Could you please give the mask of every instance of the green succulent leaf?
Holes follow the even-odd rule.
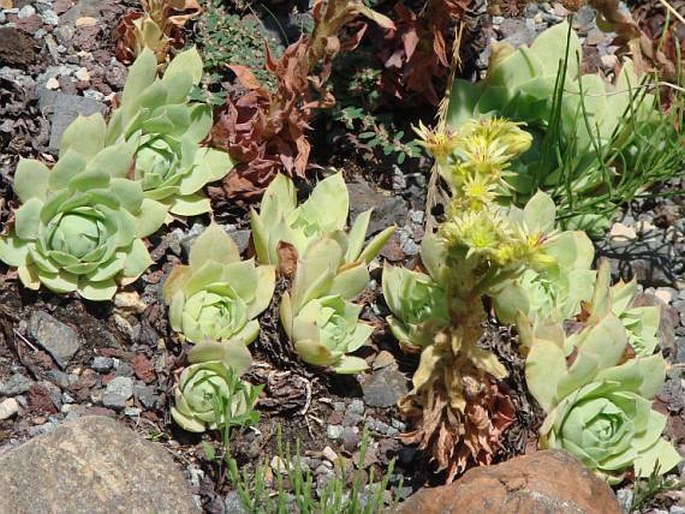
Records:
[[[327,296],[312,300],[302,307],[292,320],[292,332],[291,336],[295,348],[305,362],[316,365],[332,366],[335,372],[342,363],[346,353],[354,352],[366,342],[373,332],[373,327],[357,321],[361,308],[337,296]],[[349,367],[343,365],[342,369],[351,372]]]
[[[48,190],[48,179],[50,170],[42,163],[36,160],[30,159],[20,159],[15,174],[13,187],[16,194],[19,198],[24,203],[33,198],[44,200]]]
[[[230,343],[221,343],[224,349],[213,346],[199,345],[197,350],[193,355],[193,363],[183,370],[174,392],[175,401],[171,413],[174,420],[180,427],[188,431],[200,433],[208,429],[215,429],[230,423],[250,411],[257,400],[259,389],[239,379],[240,369],[249,364],[249,356]],[[217,356],[218,360],[205,360],[204,357]],[[220,404],[223,408],[217,409]]]

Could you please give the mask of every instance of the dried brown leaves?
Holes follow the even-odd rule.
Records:
[[[202,10],[197,0],[141,0],[142,11],[129,11],[122,18],[114,31],[115,42],[115,52],[117,59],[126,64],[131,64],[144,48],[148,48],[154,52],[160,64],[166,62],[171,48],[182,48],[185,42],[183,27],[187,21],[200,15]]]
[[[421,13],[416,13],[400,3],[394,8],[398,18],[397,28],[388,34],[391,44],[382,56],[386,70],[383,76],[382,88],[394,96],[401,99],[409,93],[419,94],[433,105],[439,105],[440,97],[435,87],[435,80],[447,75],[450,65],[448,50],[454,38],[455,24],[464,19],[472,0],[429,0]]]
[[[491,463],[496,453],[501,447],[501,435],[514,421],[515,409],[510,398],[502,393],[494,380],[472,367],[475,373],[463,375],[458,379],[465,394],[466,403],[464,409],[455,408],[453,401],[454,392],[446,389],[447,379],[437,379],[432,381],[423,388],[418,395],[409,395],[400,401],[400,409],[415,429],[402,435],[402,439],[405,444],[417,444],[419,449],[427,451],[431,461],[435,463],[437,471],[445,471],[447,484],[469,467],[476,465],[486,465]],[[458,367],[456,365],[446,367],[446,373],[450,373]]]
[[[364,24],[351,36],[344,38],[341,33],[346,26],[361,14],[387,28],[395,27],[390,20],[364,6],[361,0],[330,0],[325,3],[321,0],[317,0],[312,11],[316,28],[311,36],[304,36],[287,48],[280,59],[275,59],[267,49],[266,68],[277,78],[276,91],[268,91],[247,67],[231,66],[246,93],[239,97],[231,96],[217,114],[216,124],[212,132],[213,144],[224,149],[239,163],[224,180],[223,189],[226,195],[235,199],[248,200],[260,195],[279,171],[293,177],[305,177],[309,164],[310,144],[306,136],[316,110],[334,106],[335,99],[324,87],[329,77],[333,60],[340,52],[353,50],[359,43],[366,29]]]

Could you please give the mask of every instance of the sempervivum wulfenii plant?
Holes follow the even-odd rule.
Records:
[[[423,264],[431,275],[408,275],[393,269],[383,283],[384,293],[393,314],[390,323],[405,349],[422,352],[418,367],[413,377],[413,390],[399,402],[400,410],[413,426],[413,430],[403,435],[403,440],[428,451],[438,470],[445,470],[449,481],[468,466],[490,463],[499,447],[501,435],[513,420],[514,406],[499,382],[507,376],[507,371],[494,353],[480,345],[487,314],[483,306],[482,296],[495,297],[498,315],[516,313],[516,304],[502,294],[502,285],[518,278],[527,268],[542,273],[554,266],[556,260],[546,250],[559,237],[567,237],[554,231],[555,205],[545,193],[536,193],[523,210],[503,208],[495,202],[500,190],[507,187],[504,181],[510,161],[530,145],[532,138],[516,124],[499,118],[469,121],[456,133],[430,132],[423,126],[419,132],[426,146],[435,157],[439,172],[449,185],[452,193],[447,218],[441,225],[436,237],[429,235],[422,252]],[[420,279],[424,283],[418,291],[407,289]],[[575,249],[570,238],[570,251]]]
[[[242,342],[234,340],[229,342],[219,343],[206,342],[196,345],[189,353],[188,358],[190,365],[183,369],[174,392],[175,404],[171,411],[174,421],[185,430],[198,433],[232,424],[239,424],[240,419],[251,412],[261,389],[239,379],[240,375],[248,369],[252,361],[250,353]]]
[[[231,238],[216,224],[211,224],[198,238],[192,246],[189,257],[189,265],[180,265],[174,268],[164,286],[164,300],[169,306],[169,317],[172,328],[183,335],[187,340],[193,342],[238,340],[245,344],[253,342],[259,334],[259,324],[255,317],[267,308],[273,295],[275,283],[275,268],[269,265],[255,266],[254,260],[242,261],[237,247]]]
[[[119,108],[113,114],[108,127],[107,142],[113,144],[119,141],[135,141],[137,146],[134,179],[141,181],[145,196],[162,204],[173,214],[188,216],[211,212],[209,201],[200,191],[207,183],[221,179],[233,166],[227,153],[214,149],[200,147],[200,143],[207,137],[212,125],[211,108],[203,103],[188,103],[188,95],[192,87],[200,81],[203,67],[201,58],[194,48],[178,54],[168,66],[162,79],[157,78],[157,63],[153,53],[145,48],[130,69]]]
[[[664,384],[666,364],[661,354],[640,356],[626,360],[629,340],[627,330],[611,309],[610,272],[608,263],[604,262],[600,267],[592,300],[593,310],[581,329],[567,336],[561,323],[551,322],[534,331],[525,315],[521,314],[518,323],[522,343],[529,348],[526,364],[526,378],[529,389],[548,415],[541,429],[540,447],[568,450],[591,469],[611,483],[619,483],[628,469],[633,466],[637,477],[647,477],[657,469],[662,475],[683,460],[671,444],[660,437],[666,423],[666,417],[651,408],[651,400]]]
[[[441,279],[445,275],[443,246],[439,245],[434,237],[426,234],[421,245],[421,260],[429,274],[411,270],[402,267],[385,265],[382,278],[382,287],[384,296],[392,315],[387,318],[390,330],[405,351],[419,352],[425,347],[433,343],[432,335],[449,323],[444,286]]]
[[[287,243],[293,246],[298,255],[302,255],[310,244],[322,235],[341,232],[345,228],[349,212],[349,194],[341,173],[337,173],[318,183],[307,200],[298,206],[296,193],[292,180],[280,173],[271,183],[264,194],[259,214],[253,210],[251,220],[255,250],[259,262],[278,265],[280,261],[278,252],[280,243]],[[344,262],[369,261],[377,254],[394,231],[394,227],[389,227],[376,236],[366,248],[363,247],[371,215],[371,209],[358,216],[349,232],[349,238],[344,257]]]
[[[347,355],[361,347],[372,334],[374,328],[358,320],[361,307],[351,302],[367,285],[369,277],[365,262],[341,271],[345,252],[339,241],[329,236],[322,236],[310,245],[298,261],[291,291],[284,293],[281,302],[280,316],[284,328],[298,353],[306,363],[322,366],[328,366],[338,373],[357,373],[367,368],[366,362],[358,357]]]
[[[0,259],[12,266],[16,266],[22,283],[28,288],[37,289],[41,283],[54,292],[61,293],[76,291],[84,298],[91,300],[107,300],[113,296],[118,286],[135,281],[153,261],[141,239],[157,230],[163,222],[166,212],[156,203],[144,198],[140,183],[127,179],[135,148],[136,141],[105,146],[106,123],[100,114],[87,117],[80,117],[66,129],[61,143],[59,159],[52,169],[35,160],[21,160],[16,171],[14,189],[23,205],[16,211],[14,223],[7,236],[0,239]]]

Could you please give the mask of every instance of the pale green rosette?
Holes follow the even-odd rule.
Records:
[[[230,390],[229,384],[248,369],[252,361],[251,356],[245,345],[238,340],[225,343],[202,343],[194,347],[189,353],[189,360],[191,364],[182,371],[174,393],[175,403],[171,410],[172,419],[183,429],[191,432],[200,433],[208,429],[216,429],[227,423],[226,414],[232,419],[243,414],[253,407],[251,390],[252,386],[248,382],[243,382],[242,393],[238,394]],[[218,406],[228,408],[228,412]],[[225,401],[231,400],[227,406]]]
[[[198,238],[190,250],[189,265],[180,265],[173,269],[164,287],[164,300],[169,306],[169,318],[172,328],[191,342],[240,340],[244,345],[253,342],[259,334],[259,322],[254,318],[268,307],[274,290],[275,282],[275,271],[273,266],[256,266],[253,260],[241,261],[238,249],[229,236],[217,224],[211,224]]]
[[[222,179],[234,165],[227,153],[215,149],[200,147],[202,141],[206,139],[212,127],[212,115],[210,107],[204,104],[188,102],[188,95],[192,87],[200,81],[202,74],[202,61],[197,49],[193,48],[177,55],[170,63],[161,79],[157,78],[157,64],[153,53],[146,48],[131,67],[122,97],[122,103],[112,116],[107,135],[108,144],[133,140],[137,142],[134,178],[141,182],[145,197],[160,203],[172,214],[187,216],[196,215],[212,211],[208,200],[201,190],[206,184]]]
[[[16,212],[14,225],[8,236],[0,239],[0,259],[12,266],[16,266],[22,283],[30,289],[38,289],[41,283],[56,293],[78,292],[83,298],[98,301],[111,299],[118,287],[135,281],[152,262],[142,239],[155,231],[164,223],[165,210],[144,197],[140,184],[127,178],[135,148],[134,142],[105,146],[106,124],[100,114],[87,117],[80,117],[66,129],[61,143],[59,159],[51,170],[37,160],[20,160],[15,176],[14,190],[23,204]]]

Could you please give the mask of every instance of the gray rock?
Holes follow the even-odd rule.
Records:
[[[117,376],[108,383],[104,394],[102,398],[102,402],[105,407],[116,409],[122,409],[126,407],[126,402],[133,394],[133,378],[127,377]]]
[[[31,5],[26,5],[20,9],[17,14],[18,19],[25,19],[30,17],[36,14],[36,8]]]
[[[107,372],[113,368],[114,362],[112,358],[110,357],[99,356],[95,356],[91,363],[91,368],[96,371],[100,373]]]
[[[227,494],[224,500],[224,506],[226,514],[248,514],[249,511],[246,509],[239,495],[236,491],[232,491]]]
[[[28,327],[28,333],[36,342],[51,355],[59,366],[64,369],[67,365],[69,361],[79,350],[82,344],[78,333],[71,327],[59,321],[52,316],[42,311],[33,311],[29,320]]]
[[[55,26],[59,24],[59,19],[55,11],[51,10],[47,10],[40,15],[42,19],[45,24]]]
[[[364,402],[360,399],[353,399],[348,408],[348,411],[355,414],[359,414],[360,415],[364,413]]]
[[[51,151],[56,152],[58,151],[64,130],[80,115],[86,116],[94,114],[98,112],[104,113],[107,107],[101,102],[89,98],[52,91],[43,88],[39,90],[40,92],[40,108],[52,112],[52,118],[50,139],[48,147]]]
[[[153,408],[159,400],[159,395],[156,395],[153,388],[149,386],[145,385],[141,383],[136,383],[133,389],[134,397],[146,408]]]
[[[327,437],[330,439],[335,440],[339,439],[342,435],[343,431],[343,426],[341,425],[328,425],[327,428]]]
[[[223,228],[233,240],[236,244],[241,254],[246,251],[249,244],[249,240],[252,233],[248,230],[239,230],[231,226]]]
[[[101,0],[81,0],[72,7],[70,9],[60,16],[61,21],[63,25],[74,24],[77,19],[83,17],[88,17],[99,18],[102,8],[106,6],[109,2]]]
[[[345,450],[351,453],[356,450],[360,440],[360,436],[358,430],[352,427],[344,427],[341,438]]]
[[[398,430],[392,427],[386,423],[382,421],[376,419],[372,417],[367,417],[366,424],[369,429],[378,433],[389,436],[394,436],[398,434]]]
[[[0,384],[0,396],[14,396],[28,392],[34,382],[26,376],[16,373],[11,376]]]
[[[406,377],[399,370],[396,363],[394,363],[374,372],[371,378],[366,382],[362,386],[365,403],[372,407],[388,407],[393,406],[408,390]]]
[[[47,376],[50,381],[55,384],[61,388],[67,388],[71,385],[78,380],[78,376],[71,375],[59,370],[50,370],[47,372]]]
[[[76,514],[172,512],[182,514],[199,512],[187,483],[167,452],[114,420],[99,416],[85,416],[73,422],[62,424],[50,433],[36,438],[0,456],[0,512]]]
[[[404,225],[408,216],[408,210],[407,206],[402,198],[395,195],[391,196],[375,190],[366,182],[354,182],[347,185],[350,198],[350,219],[353,223],[357,216],[368,209],[373,208],[367,234],[371,236],[394,224],[400,226]]]

